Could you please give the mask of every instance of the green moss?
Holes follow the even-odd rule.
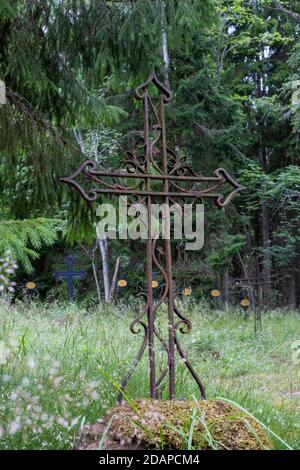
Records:
[[[85,430],[84,435],[77,448],[96,448],[104,432],[108,431],[102,448],[109,449],[127,448],[158,449],[187,449],[189,436],[192,436],[190,449],[204,450],[209,449],[219,450],[224,449],[231,450],[235,449],[250,450],[273,449],[265,431],[260,427],[258,423],[241,411],[237,410],[230,405],[219,401],[166,401],[144,400],[134,402],[139,415],[127,404],[113,407],[103,421]],[[107,426],[110,421],[110,426],[107,431]]]

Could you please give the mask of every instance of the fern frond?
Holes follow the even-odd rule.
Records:
[[[0,255],[4,255],[6,252],[10,252],[13,259],[19,262],[28,273],[33,271],[32,261],[39,257],[38,251],[44,246],[50,246],[56,241],[58,228],[61,224],[61,220],[57,219],[38,218],[36,219],[14,220],[0,221]]]

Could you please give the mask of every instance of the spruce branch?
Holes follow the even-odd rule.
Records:
[[[297,13],[285,7],[281,2],[277,0],[273,0],[272,5],[274,6],[265,6],[266,9],[276,11],[282,13],[295,20],[295,21],[300,23],[300,14]]]

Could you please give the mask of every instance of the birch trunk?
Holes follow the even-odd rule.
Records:
[[[109,302],[110,303],[112,303],[114,298],[116,288],[117,280],[120,264],[120,257],[118,257],[116,263],[114,272],[110,289]]]
[[[98,242],[101,255],[102,263],[103,278],[104,288],[104,292],[105,302],[108,303],[110,302],[110,283],[109,272],[108,251],[108,243],[107,239],[98,239]]]
[[[165,28],[166,19],[165,14],[165,6],[163,2],[162,4],[162,54],[163,62],[164,66],[163,67],[164,83],[169,90],[170,88],[169,76],[170,68],[170,58],[168,49],[167,34]]]
[[[95,281],[99,305],[101,304],[101,295],[100,288],[98,280],[97,271],[96,266],[94,261],[92,261],[92,265],[93,273]]]
[[[228,268],[226,268],[223,273],[223,300],[225,309],[228,310],[229,306],[229,289],[230,281],[229,272]]]

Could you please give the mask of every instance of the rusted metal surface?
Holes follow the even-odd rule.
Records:
[[[124,171],[97,171],[97,166],[95,162],[91,160],[86,160],[74,174],[66,178],[61,178],[61,181],[66,183],[72,186],[79,191],[84,199],[88,202],[95,202],[100,194],[126,195],[147,196],[155,196],[195,198],[212,198],[218,207],[226,207],[235,195],[243,189],[223,168],[219,168],[214,172],[215,176],[211,177],[195,176],[171,174],[158,174],[154,175],[146,172],[142,173],[132,173]],[[106,181],[101,177],[120,178],[130,178],[139,179],[143,182],[153,180],[170,181],[172,186],[177,191],[152,191],[148,189],[142,189],[137,185],[132,187],[117,183],[113,184]],[[212,183],[211,187],[204,189],[200,189],[194,188],[187,190],[185,188],[178,186],[177,181],[196,183]],[[103,186],[104,187],[94,187],[86,191],[75,179],[82,174],[87,180]],[[230,184],[234,189],[229,195],[225,196],[217,190],[226,183]],[[188,171],[189,165],[176,170],[184,171]]]
[[[145,294],[145,304],[138,316],[132,323],[130,329],[133,334],[144,333],[144,338],[136,359],[121,385],[123,391],[148,347],[149,354],[150,394],[151,398],[157,398],[159,387],[168,373],[169,397],[172,401],[175,397],[175,354],[176,350],[199,387],[201,397],[205,399],[205,388],[182,347],[177,333],[188,334],[192,328],[191,322],[180,312],[176,304],[175,293],[173,284],[171,239],[161,240],[153,239],[151,235],[151,206],[158,196],[168,205],[176,203],[181,205],[186,201],[192,202],[210,197],[218,207],[225,207],[242,188],[223,168],[217,169],[212,177],[199,176],[188,164],[185,158],[181,158],[167,146],[165,115],[165,105],[172,100],[172,93],[160,82],[153,72],[146,81],[135,90],[135,97],[143,102],[144,116],[144,129],[140,145],[131,152],[127,152],[120,168],[116,171],[97,169],[97,164],[91,160],[84,162],[72,176],[60,180],[75,188],[88,203],[95,202],[100,194],[127,195],[147,204],[148,214],[147,264],[146,268],[147,282],[147,290]],[[168,341],[164,339],[155,322],[158,310],[164,302],[168,305]],[[161,343],[167,354],[167,366],[157,378],[156,353],[156,341]],[[153,268],[161,274],[164,286],[157,301],[153,302]],[[150,95],[150,88],[153,84],[160,93],[156,107]],[[225,196],[221,191],[225,184],[232,186],[231,192]],[[76,180],[81,177],[92,186],[86,189]],[[161,190],[153,190],[153,182],[161,181]],[[131,187],[127,180],[134,178],[135,182]],[[122,393],[118,398],[122,401]]]

